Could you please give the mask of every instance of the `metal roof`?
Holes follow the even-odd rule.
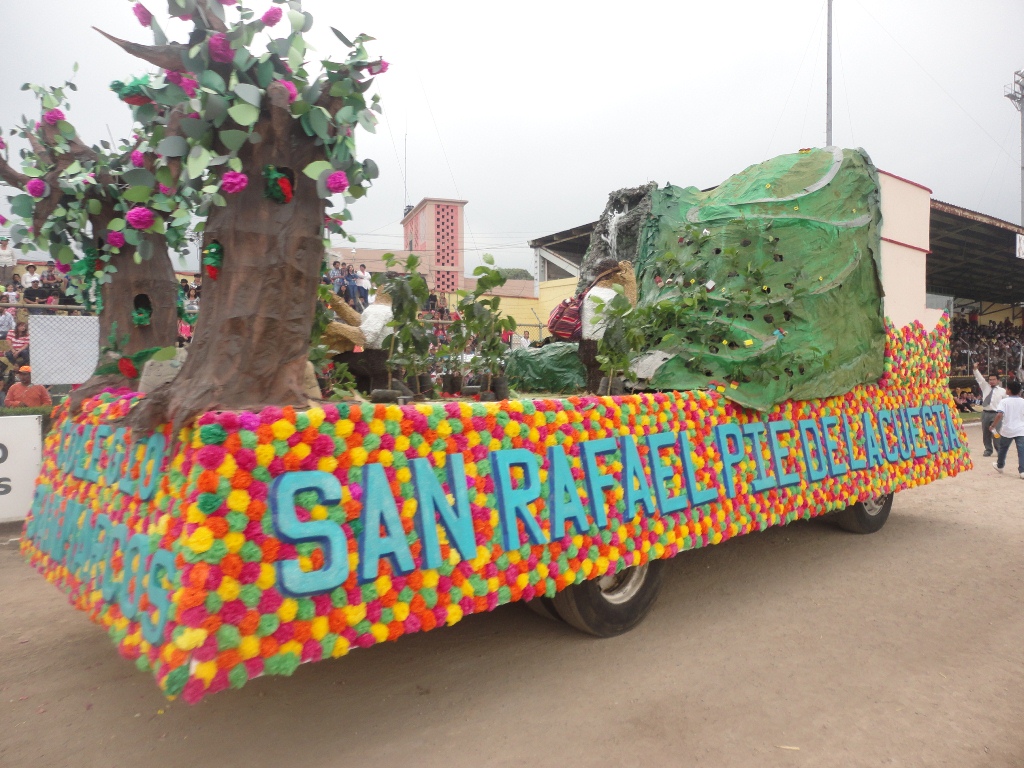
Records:
[[[1024,227],[964,208],[933,199],[931,203],[930,252],[927,257],[926,282],[928,292],[978,301],[1012,304],[1024,302],[1024,260],[1016,257],[1016,241],[1018,235],[1024,235]]]
[[[964,208],[933,199],[931,203],[930,232],[930,249],[926,261],[926,292],[959,298],[1003,304],[1016,304],[1024,302],[1024,260],[1016,257],[1016,235],[1024,235],[1024,227]],[[532,248],[543,248],[579,264],[585,254],[595,222],[529,241]]]

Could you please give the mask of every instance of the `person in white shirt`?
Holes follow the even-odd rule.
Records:
[[[984,449],[984,457],[993,456],[993,442],[991,434],[991,428],[996,416],[999,404],[1006,395],[1006,390],[1001,386],[999,377],[993,373],[986,378],[982,376],[977,363],[974,363],[974,375],[981,390],[983,411],[982,416],[982,425]]]
[[[14,272],[17,265],[16,253],[10,245],[9,237],[4,236],[0,236],[0,286],[6,286],[12,281]]]
[[[369,293],[371,286],[370,272],[367,272],[365,264],[360,264],[356,276],[356,284],[360,299],[363,305],[369,304]]]
[[[1024,398],[1021,398],[1021,381],[1014,380],[1009,382],[1007,388],[1010,393],[1001,400],[997,414],[990,431],[999,435],[997,460],[993,465],[998,472],[1003,473],[1010,444],[1015,444],[1018,458],[1018,473],[1020,478],[1024,480]]]

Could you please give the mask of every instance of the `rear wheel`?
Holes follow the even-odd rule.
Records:
[[[554,607],[554,600],[545,596],[539,596],[523,603],[527,609],[536,614],[552,621],[561,621],[561,618]]]
[[[562,619],[575,628],[598,637],[612,637],[629,631],[642,621],[653,606],[661,586],[665,561],[653,560],[646,564],[628,568],[618,573],[583,582],[558,592],[553,599],[553,605]]]
[[[893,502],[894,493],[875,498],[858,502],[835,514],[835,522],[842,528],[848,531],[860,534],[868,534],[876,532],[883,527],[890,513]]]

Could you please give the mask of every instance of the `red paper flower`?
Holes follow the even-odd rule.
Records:
[[[135,379],[139,377],[139,373],[136,367],[130,358],[122,357],[118,362],[118,367],[123,376],[129,379]]]

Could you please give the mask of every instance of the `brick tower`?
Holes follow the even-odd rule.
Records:
[[[404,247],[423,258],[423,270],[427,273],[430,289],[440,295],[453,293],[463,287],[464,261],[464,208],[468,201],[436,198],[424,198],[406,214],[402,221],[404,232]]]

